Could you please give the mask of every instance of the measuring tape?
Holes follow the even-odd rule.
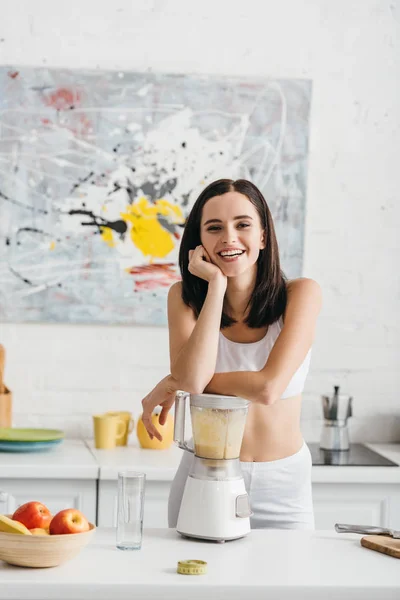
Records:
[[[185,560],[183,561],[179,561],[177,567],[177,573],[181,574],[190,575],[201,575],[207,573],[207,562],[200,560]]]

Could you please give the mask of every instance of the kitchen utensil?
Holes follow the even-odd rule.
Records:
[[[129,436],[132,432],[134,427],[134,421],[132,418],[132,413],[128,411],[107,411],[106,415],[116,416],[123,420],[125,424],[125,430],[124,435],[116,440],[116,446],[127,446]]]
[[[40,442],[42,441],[34,442],[4,441],[0,439],[0,452],[35,452],[49,450],[62,443],[64,439],[59,439]]]
[[[64,432],[60,430],[36,428],[0,428],[0,441],[29,442],[41,442],[59,440],[64,438]]]
[[[0,427],[12,427],[12,394],[5,384],[4,381],[5,359],[6,355],[4,346],[0,344]]]
[[[400,558],[400,540],[389,537],[381,537],[373,535],[361,538],[361,546],[389,555],[396,558]]]
[[[90,529],[89,531],[81,533],[57,535],[24,535],[12,533],[0,533],[0,559],[10,564],[25,567],[36,567],[36,568],[57,566],[73,558],[89,543],[96,528],[95,524],[89,523]]]
[[[333,420],[337,420],[338,404],[339,386],[334,386],[334,393],[330,409],[330,419]]]
[[[343,524],[335,524],[335,530],[339,533],[356,533],[363,534],[382,535],[389,536],[396,539],[399,538],[400,540],[400,532],[392,529],[374,526],[359,525]]]
[[[117,440],[121,439],[125,436],[126,426],[125,421],[115,415],[99,414],[101,415],[93,415],[93,422],[95,446],[98,449],[112,449],[116,447]]]
[[[251,511],[240,466],[239,458],[249,402],[237,397],[208,394],[188,394],[184,392],[178,392],[175,402],[175,420],[174,439],[179,447],[194,454],[191,469],[185,485],[177,522],[177,531],[184,536],[223,542],[243,537],[249,533]],[[190,398],[190,404],[194,449],[184,440],[186,398]]]
[[[339,386],[334,386],[334,393],[332,397],[325,395],[321,397],[323,411],[324,423],[320,440],[320,448],[324,450],[329,450],[342,451],[349,450],[349,438],[347,422],[349,417],[352,416],[352,397],[343,394],[339,394]]]
[[[12,394],[7,387],[3,385],[4,392],[0,394],[0,428],[4,427],[8,428],[12,426]]]
[[[117,519],[116,544],[118,549],[123,550],[140,550],[142,543],[143,522],[144,510],[144,500],[146,480],[146,475],[132,470],[125,470],[118,473]]]

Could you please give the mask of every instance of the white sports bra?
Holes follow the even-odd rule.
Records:
[[[256,371],[261,370],[264,366],[275,342],[282,328],[283,321],[281,317],[280,319],[268,327],[267,333],[261,340],[251,343],[244,343],[234,342],[228,339],[220,331],[219,338],[218,350],[215,373],[241,371]],[[306,378],[309,370],[311,355],[311,348],[307,354],[303,362],[295,373],[281,397],[282,398],[288,398],[299,394],[303,391]]]

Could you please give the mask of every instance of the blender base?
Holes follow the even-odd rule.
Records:
[[[219,542],[228,541],[242,538],[250,532],[250,517],[251,512],[249,506],[246,516],[238,516],[237,512],[241,511],[248,500],[243,478],[222,481],[198,479],[190,476],[187,479],[178,518],[176,531],[185,537],[194,538]]]
[[[197,535],[193,535],[187,534],[177,530],[177,534],[178,533],[183,537],[189,539],[197,539],[202,540],[219,543],[223,544],[223,543],[231,541],[245,537],[246,534],[245,534],[241,536],[229,538],[218,538],[204,537]]]

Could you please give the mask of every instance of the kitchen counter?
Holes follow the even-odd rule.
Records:
[[[112,450],[106,450],[96,449],[93,440],[87,440],[86,444],[92,453],[99,466],[99,479],[107,481],[117,479],[119,471],[128,468],[134,470],[145,472],[147,480],[168,481],[172,481],[179,464],[183,451],[174,443],[169,449],[160,450],[142,449],[136,439],[131,439],[127,447],[118,447]]]
[[[19,453],[0,452],[0,478],[17,479],[21,478],[60,479],[99,479],[105,481],[117,480],[118,471],[127,468],[146,472],[147,480],[162,481],[172,481],[179,464],[183,451],[174,444],[167,450],[142,450],[133,435],[128,447],[116,447],[112,450],[101,450],[95,449],[93,440],[64,439],[63,443],[45,452]],[[396,467],[314,466],[312,470],[312,483],[400,483],[400,466]],[[400,444],[366,444],[372,449],[400,465]]]
[[[42,479],[98,479],[99,467],[93,455],[81,440],[65,439],[61,444],[43,452],[28,452],[20,453],[0,452],[0,479],[23,479],[27,478]]]
[[[90,545],[85,548],[78,557],[63,565],[49,569],[23,569],[0,562],[0,600],[81,600],[92,597],[98,600],[145,598],[149,600],[201,600],[205,599],[255,600],[268,598],[272,600],[316,600],[321,598],[355,600],[386,600],[400,597],[400,560],[360,547],[360,536],[352,534],[339,534],[329,531],[314,531],[254,530],[245,538],[221,544],[183,539],[174,530],[162,529],[144,530],[143,545],[141,551],[123,552],[115,549],[115,529],[98,529]],[[208,562],[208,572],[200,577],[176,574],[177,561],[186,559],[200,559]]]
[[[108,481],[117,479],[118,471],[127,468],[146,472],[148,480],[172,481],[178,467],[183,451],[174,444],[168,450],[145,450],[140,448],[137,440],[131,440],[128,447],[120,447],[111,451],[94,449],[93,440],[86,440],[87,446],[93,453],[99,466],[99,479]],[[313,466],[312,473],[312,481],[316,483],[400,483],[400,466],[382,466],[378,467],[364,466],[319,466]],[[400,465],[400,444],[365,444],[370,448]]]

